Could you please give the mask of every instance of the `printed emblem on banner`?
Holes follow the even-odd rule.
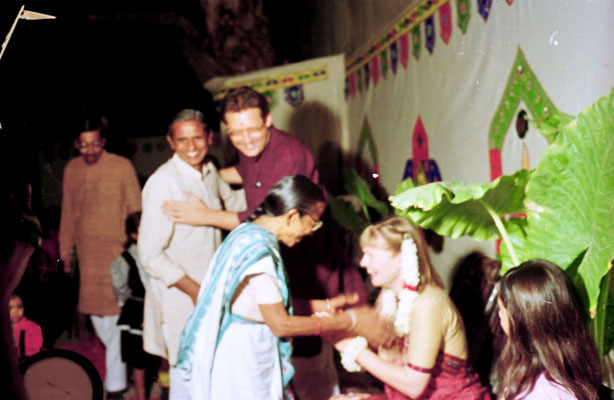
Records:
[[[457,17],[458,19],[457,24],[463,33],[467,33],[466,32],[470,18],[470,0],[456,0],[457,8]]]
[[[431,16],[425,20],[425,46],[429,52],[430,53],[432,54],[435,42],[435,33],[434,20],[433,16]]]
[[[478,10],[479,14],[483,17],[484,21],[487,21],[491,8],[492,4],[492,0],[477,0]]]
[[[439,10],[439,19],[440,31],[441,29],[440,35],[444,43],[448,44],[451,36],[452,30],[452,24],[451,7],[449,2],[444,3]]]

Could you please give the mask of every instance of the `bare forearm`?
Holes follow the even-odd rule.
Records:
[[[233,184],[238,185],[243,183],[243,181],[240,175],[235,167],[231,167],[225,168],[219,170],[219,173],[223,180],[232,185]]]
[[[184,275],[180,280],[176,282],[173,286],[187,294],[191,297],[194,304],[196,303],[200,286],[199,284],[188,276]]]
[[[237,227],[240,223],[239,218],[237,213],[223,210],[210,210],[206,213],[202,214],[202,225],[207,226],[211,226],[227,230],[232,230]]]
[[[357,361],[364,369],[383,382],[400,391],[411,398],[418,398],[424,391],[430,379],[430,374],[412,370],[400,364],[390,362],[384,360],[371,350],[368,347],[359,354]]]
[[[349,315],[341,314],[318,317],[313,316],[309,317],[305,316],[289,316],[280,302],[275,304],[264,304],[258,305],[261,311],[266,324],[270,327],[274,334],[279,337],[305,336],[314,335],[321,333],[348,331],[352,328],[353,321]]]

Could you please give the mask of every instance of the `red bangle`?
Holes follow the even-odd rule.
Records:
[[[321,317],[317,315],[314,316],[317,318],[317,325],[315,334],[316,336],[321,334],[322,326],[322,324]]]

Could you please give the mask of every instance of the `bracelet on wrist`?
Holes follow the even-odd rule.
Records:
[[[366,349],[368,344],[366,338],[359,336],[354,338],[349,341],[346,347],[341,354],[341,363],[345,369],[349,372],[358,372],[362,370],[362,368],[356,361],[362,351]]]
[[[351,325],[349,329],[351,331],[352,331],[356,328],[357,324],[357,317],[354,311],[350,309],[345,312],[350,318],[351,320]]]
[[[317,325],[315,335],[318,336],[321,334],[322,328],[322,321],[321,316],[316,314],[314,317],[317,318]]]

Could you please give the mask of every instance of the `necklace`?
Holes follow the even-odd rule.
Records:
[[[414,301],[419,296],[418,291],[420,280],[419,268],[416,245],[410,237],[405,237],[402,243],[401,250],[402,262],[401,273],[404,284],[402,289],[397,296],[393,290],[387,288],[383,290],[380,296],[380,314],[383,318],[394,319],[394,323],[395,333],[400,337],[406,336],[409,332],[410,328],[409,323]]]

